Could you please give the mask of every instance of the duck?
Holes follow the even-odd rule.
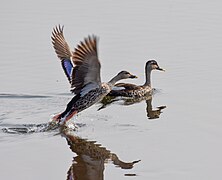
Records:
[[[65,110],[61,113],[54,116],[52,120],[64,124],[76,114],[88,108],[94,104],[100,101],[111,91],[113,87],[116,82],[122,79],[132,78],[136,78],[138,77],[132,74],[127,71],[121,71],[109,81],[106,83],[102,83],[100,75],[101,64],[98,58],[98,52],[97,47],[98,41],[98,37],[94,35],[90,35],[78,44],[76,48],[72,52],[69,46],[64,37],[63,31],[64,27],[59,25],[54,28],[53,29],[51,38],[54,49],[58,57],[61,61],[62,67],[71,85],[71,91],[75,94],[74,96],[67,105]]]
[[[142,85],[138,85],[127,83],[119,83],[115,84],[115,85],[111,91],[108,95],[108,96],[115,97],[119,96],[126,97],[135,98],[139,98],[152,94],[152,89],[153,91],[151,84],[151,71],[154,70],[165,71],[164,69],[160,68],[156,60],[150,60],[146,62],[145,69],[145,77],[146,79],[144,84]]]

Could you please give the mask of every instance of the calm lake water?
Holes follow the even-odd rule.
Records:
[[[111,180],[131,179],[142,180],[150,179],[154,180],[198,180],[221,179],[222,157],[222,130],[221,112],[222,68],[222,3],[218,1],[183,0],[179,1],[169,0],[155,1],[134,1],[130,0],[116,1],[58,1],[48,2],[41,0],[35,1],[21,0],[19,4],[8,1],[2,2],[0,8],[0,22],[1,26],[0,41],[1,56],[0,67],[0,157],[1,161],[0,170],[0,179],[30,179],[34,180],[45,179],[87,179],[98,180],[102,179]],[[69,91],[69,85],[52,47],[50,36],[53,27],[59,24],[65,25],[65,36],[71,47],[75,47],[77,43],[89,34],[95,34],[100,37],[99,46],[99,56],[102,66],[102,80],[107,81],[121,70],[127,70],[137,75],[139,79],[126,81],[142,85],[144,81],[144,66],[147,60],[156,59],[159,64],[167,72],[160,72],[156,71],[152,73],[152,85],[156,90],[152,98],[136,102],[115,101],[98,111],[102,105],[98,104],[80,113],[73,121],[77,123],[78,131],[64,130],[61,135],[58,129],[52,130],[44,129],[49,121],[51,115],[62,111],[72,96]],[[14,129],[21,129],[15,133]],[[9,129],[11,133],[4,132]]]

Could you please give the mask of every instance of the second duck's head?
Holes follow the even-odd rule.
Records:
[[[158,63],[154,60],[149,60],[148,62],[147,60],[146,66],[146,70],[151,71],[152,70],[156,70],[165,71],[165,70],[159,67]]]
[[[121,77],[119,78],[121,79],[125,79],[130,78],[134,79],[132,78],[137,78],[137,76],[133,75],[127,71],[123,71],[119,72],[117,76]]]

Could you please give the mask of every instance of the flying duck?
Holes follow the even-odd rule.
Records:
[[[98,58],[97,45],[98,39],[95,35],[89,36],[79,43],[73,53],[71,50],[63,35],[63,26],[58,26],[54,27],[52,34],[52,43],[56,53],[61,62],[64,71],[71,85],[71,91],[76,94],[67,105],[65,111],[53,117],[53,121],[54,120],[64,123],[73,117],[74,115],[98,102],[104,98],[111,90],[116,82],[122,79],[133,78],[137,77],[126,71],[121,71],[107,83],[101,83],[100,72],[101,66],[100,62]]]

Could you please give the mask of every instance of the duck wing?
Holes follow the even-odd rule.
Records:
[[[73,53],[72,59],[75,66],[74,67],[72,72],[71,85],[72,91],[77,94],[81,92],[81,96],[82,95],[86,93],[92,89],[100,86],[101,84],[100,72],[101,66],[100,62],[98,58],[97,47],[97,42],[98,38],[96,36],[92,35],[93,36],[89,36],[79,43],[79,44]]]
[[[139,88],[141,87],[134,84],[126,83],[119,83],[115,84],[114,88],[115,86],[114,90],[134,90]]]
[[[61,25],[57,26],[53,29],[52,35],[51,37],[53,46],[58,57],[61,61],[61,64],[65,74],[67,77],[70,83],[71,83],[71,77],[73,66],[72,61],[71,63],[72,55],[72,51],[71,51],[69,46],[64,37],[63,32],[64,26],[59,26]]]

